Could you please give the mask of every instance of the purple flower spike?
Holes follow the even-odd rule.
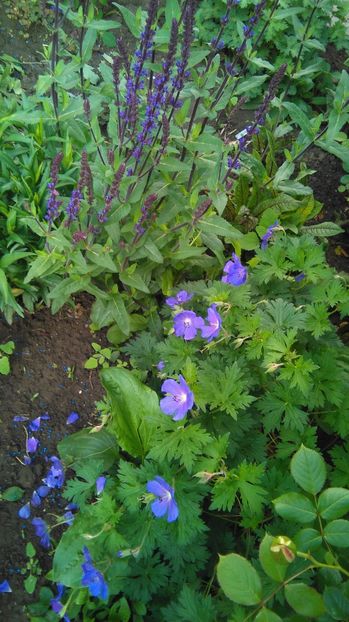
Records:
[[[158,518],[165,516],[167,513],[167,522],[173,522],[179,517],[179,509],[174,497],[174,490],[164,479],[157,475],[154,480],[147,482],[146,488],[148,492],[158,497],[151,505],[152,513]]]
[[[26,446],[27,453],[35,453],[37,450],[39,442],[35,437],[30,437],[27,439]]]
[[[104,579],[103,574],[96,569],[93,564],[91,556],[87,547],[84,547],[83,550],[85,561],[82,565],[83,575],[81,582],[83,586],[88,587],[90,595],[101,598],[101,599],[106,601],[108,598],[108,586]]]
[[[196,315],[193,311],[184,311],[177,314],[174,318],[174,331],[176,336],[185,338],[183,340],[191,340],[195,338],[198,330],[204,328],[204,320]]]
[[[275,230],[279,227],[279,223],[277,219],[273,224],[269,226],[265,234],[262,236],[261,241],[261,249],[264,250],[267,248],[269,240],[271,239]]]
[[[7,580],[5,580],[1,583],[0,584],[0,593],[11,593],[12,591],[12,590]]]
[[[41,498],[37,491],[35,489],[32,494],[31,503],[32,506],[36,507],[40,506],[41,502]]]
[[[194,294],[190,294],[184,290],[182,290],[177,293],[175,297],[170,297],[166,299],[166,304],[172,308],[173,307],[177,305],[181,305],[187,302],[192,299],[193,295]]]
[[[23,519],[27,519],[30,517],[31,509],[30,504],[29,502],[22,506],[18,512],[19,517]]]
[[[232,255],[232,261],[230,260],[226,263],[223,270],[226,274],[222,277],[221,281],[234,286],[238,286],[242,285],[246,282],[247,278],[247,268],[241,264],[239,257],[234,253]]]
[[[208,326],[204,326],[201,330],[203,338],[207,340],[207,342],[211,342],[214,338],[218,336],[220,332],[222,324],[222,320],[220,314],[216,310],[216,304],[212,304],[207,311],[207,316],[206,321],[208,322]]]
[[[35,432],[39,430],[41,423],[41,417],[39,416],[29,423],[29,427],[31,431]]]
[[[189,410],[193,407],[194,401],[194,396],[182,375],[179,375],[179,383],[172,379],[166,380],[162,385],[161,390],[169,395],[160,400],[160,407],[163,413],[172,417],[175,422],[184,418]]]
[[[96,491],[97,495],[100,495],[103,491],[105,487],[106,483],[106,478],[107,477],[101,476],[97,478],[96,483]]]
[[[74,412],[71,412],[66,421],[66,424],[69,425],[70,425],[76,422],[79,418],[79,417],[78,413]]]
[[[43,519],[39,518],[34,518],[30,523],[34,526],[36,535],[40,538],[40,542],[43,547],[43,548],[49,549],[51,544],[50,542],[49,529],[47,524]]]

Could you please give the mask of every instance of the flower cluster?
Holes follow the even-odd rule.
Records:
[[[51,171],[51,182],[48,183],[48,187],[50,192],[47,204],[45,219],[50,223],[51,223],[58,217],[59,213],[59,209],[63,201],[58,201],[57,197],[59,196],[56,186],[58,182],[58,175],[59,167],[63,158],[63,153],[58,153],[55,157],[52,164]]]

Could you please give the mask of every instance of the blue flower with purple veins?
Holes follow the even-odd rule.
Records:
[[[37,450],[39,442],[35,437],[28,437],[26,443],[26,449],[27,453],[35,453]]]
[[[82,565],[83,575],[81,582],[83,586],[88,587],[90,595],[101,598],[101,599],[106,601],[108,597],[108,586],[104,579],[103,574],[96,569],[93,564],[91,556],[87,547],[84,547],[83,550],[85,561]]]
[[[209,342],[219,335],[221,328],[222,324],[222,320],[220,314],[216,310],[217,307],[216,304],[212,304],[207,311],[207,316],[206,321],[208,322],[208,326],[206,325],[201,329],[202,337]]]
[[[279,227],[279,223],[277,219],[273,224],[268,227],[266,233],[262,236],[261,240],[261,249],[264,250],[267,248],[269,240],[271,239],[275,230]]]
[[[74,412],[71,412],[66,421],[66,425],[70,425],[76,422],[79,418],[79,417],[78,413]]]
[[[6,580],[5,580],[1,583],[0,584],[0,593],[8,593],[12,592],[12,590],[10,586],[8,581]]]
[[[232,260],[229,260],[225,265],[223,270],[226,274],[222,277],[221,281],[234,286],[238,286],[242,285],[246,282],[247,278],[247,268],[241,264],[239,257],[234,253],[232,255]]]
[[[174,318],[174,329],[175,335],[179,337],[183,337],[186,341],[194,339],[196,335],[198,330],[204,328],[204,320],[200,317],[196,315],[194,311],[184,311],[177,314]]]
[[[27,519],[30,517],[31,509],[30,504],[29,502],[22,506],[18,512],[19,517],[23,519]]]
[[[47,549],[50,548],[50,540],[49,529],[47,524],[43,519],[39,518],[34,518],[31,522],[35,530],[35,534],[40,538],[40,542],[43,547]]]
[[[101,476],[97,478],[96,483],[96,491],[97,495],[100,495],[103,491],[105,487],[106,483],[106,478],[105,476]]]
[[[152,502],[151,507],[153,514],[158,518],[165,516],[167,513],[167,522],[173,522],[179,517],[179,510],[174,497],[174,490],[161,476],[156,476],[154,480],[149,481],[146,485],[147,492],[151,493],[159,498]]]
[[[177,382],[173,379],[168,379],[163,382],[161,390],[168,395],[160,400],[160,407],[163,413],[172,417],[175,422],[184,418],[188,412],[193,407],[194,401],[194,396],[182,375],[179,375],[179,382]]]
[[[184,290],[180,290],[174,297],[170,297],[165,300],[166,304],[172,308],[173,307],[177,305],[181,305],[187,302],[192,299],[193,295],[194,294],[190,294]]]

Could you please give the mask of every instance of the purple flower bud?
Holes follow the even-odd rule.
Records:
[[[103,491],[105,487],[106,483],[106,478],[105,476],[101,476],[97,478],[96,483],[96,491],[97,495],[100,495]]]
[[[39,443],[38,439],[37,439],[34,437],[30,437],[27,439],[26,446],[27,453],[35,453],[37,450]]]
[[[79,417],[78,413],[74,412],[71,412],[66,421],[66,425],[70,425],[76,422],[79,418]]]
[[[158,371],[162,371],[164,369],[165,365],[164,360],[163,362],[162,360],[158,362],[157,367]]]
[[[193,295],[194,294],[190,294],[184,290],[180,290],[175,296],[176,297],[170,297],[165,300],[166,304],[172,308],[173,307],[177,305],[181,305],[187,302],[192,299]]]
[[[30,516],[31,510],[30,503],[28,502],[23,506],[22,506],[18,512],[18,516],[23,519],[28,519]]]
[[[301,281],[305,278],[305,274],[303,272],[299,274],[294,277],[294,279],[296,282],[300,282]]]
[[[262,237],[261,245],[261,249],[264,250],[267,248],[269,240],[272,238],[275,229],[279,228],[279,223],[277,219],[273,224],[268,227],[266,232]]]

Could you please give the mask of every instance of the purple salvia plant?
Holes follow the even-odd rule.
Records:
[[[58,181],[58,173],[61,162],[63,158],[63,153],[58,153],[55,157],[52,164],[51,171],[51,182],[48,183],[48,187],[50,191],[49,199],[48,199],[45,218],[50,224],[58,217],[59,213],[59,209],[63,201],[58,201],[57,197],[59,194],[56,188]]]

